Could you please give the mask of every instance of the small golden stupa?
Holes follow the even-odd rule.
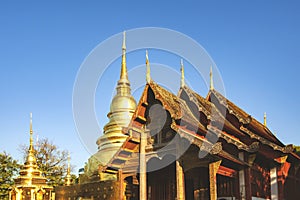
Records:
[[[19,177],[15,179],[15,183],[11,190],[9,194],[9,199],[12,200],[51,200],[53,195],[52,194],[53,187],[47,185],[46,178],[42,176],[42,172],[38,168],[36,158],[34,154],[33,139],[32,134],[33,136],[32,123],[32,114],[30,114],[30,140],[28,152],[26,160],[19,173]]]

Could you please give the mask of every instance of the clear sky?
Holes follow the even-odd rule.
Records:
[[[267,111],[268,127],[286,144],[292,143],[300,145],[300,136],[297,126],[300,121],[299,108],[300,96],[299,92],[300,52],[300,5],[299,1],[255,0],[250,1],[216,0],[204,1],[57,1],[45,2],[37,1],[15,2],[1,1],[0,6],[0,89],[1,93],[0,108],[0,151],[6,151],[16,158],[21,159],[18,149],[19,144],[28,143],[29,113],[33,112],[34,132],[41,137],[47,137],[61,148],[71,151],[72,164],[76,165],[76,170],[84,165],[90,155],[79,139],[73,119],[72,108],[72,93],[77,71],[87,55],[101,42],[113,35],[129,29],[143,27],[162,27],[172,29],[183,33],[194,39],[204,47],[216,63],[224,82],[228,98],[260,121],[263,121],[263,113]],[[96,94],[96,114],[101,128],[107,122],[106,115],[108,111],[111,96],[105,97],[101,94]],[[166,63],[179,70],[178,60],[173,60],[162,52],[154,54],[149,60],[159,63]],[[120,61],[117,60],[109,75],[107,91],[111,91],[118,78]],[[144,62],[144,53],[128,59],[128,69]],[[207,96],[207,88],[194,88],[203,96]],[[192,78],[193,74],[186,69],[186,78]]]

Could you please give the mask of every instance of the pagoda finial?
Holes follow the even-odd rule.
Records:
[[[264,116],[264,126],[267,126],[267,116],[265,111]]]
[[[126,50],[126,31],[123,31],[123,39],[122,50]]]
[[[123,79],[128,80],[127,70],[126,61],[126,33],[124,30],[123,34],[123,38],[122,51],[122,61],[121,68],[120,79]]]
[[[65,180],[65,184],[66,186],[70,186],[71,184],[71,177],[70,170],[71,172],[70,167],[70,152],[68,152],[68,161],[67,174]]]
[[[30,113],[30,132],[29,130],[30,134],[30,141],[29,146],[28,153],[25,164],[34,165],[36,164],[36,157],[34,155],[33,140],[33,136],[32,121],[32,113]]]
[[[182,87],[182,89],[185,85],[185,81],[184,70],[183,59],[181,59],[181,69],[180,67],[181,73],[181,83],[180,87]]]
[[[68,152],[68,163],[67,174],[70,174],[70,152]]]
[[[146,79],[147,83],[150,83],[151,78],[150,75],[150,67],[148,55],[148,51],[146,49]]]
[[[32,121],[32,113],[30,113],[30,138],[29,151],[32,152],[33,150],[33,136]]]
[[[213,74],[212,65],[210,68],[210,90],[213,90],[214,89],[213,78]]]

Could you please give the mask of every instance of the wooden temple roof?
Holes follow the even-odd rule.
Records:
[[[226,117],[228,120],[229,116],[227,115],[232,115],[236,117],[236,118],[240,123],[239,128],[243,131],[248,130],[247,133],[254,133],[250,135],[251,138],[262,139],[266,141],[274,143],[276,146],[281,147],[285,147],[285,146],[268,128],[243,110],[237,106],[232,102],[226,98],[221,94],[217,91],[213,89],[214,90],[210,90],[208,94],[206,99],[214,103],[215,104],[219,104],[226,108],[227,110]],[[219,108],[218,106],[215,107]]]
[[[128,127],[123,129],[124,133],[129,136],[115,155],[110,161],[107,166],[100,170],[108,172],[115,173],[120,169],[130,172],[137,169],[140,135],[145,129],[148,119],[146,115],[147,109],[150,104],[158,100],[166,111],[170,114],[171,120],[170,128],[179,134],[183,138],[199,146],[209,146],[210,150],[214,151],[215,155],[233,162],[244,167],[248,164],[238,158],[234,155],[226,151],[226,149],[222,149],[222,145],[220,142],[212,143],[207,139],[205,134],[211,132],[223,139],[226,143],[234,145],[238,150],[242,150],[250,153],[262,150],[271,152],[271,159],[293,153],[293,149],[291,145],[285,146],[273,135],[269,129],[238,107],[215,90],[211,90],[205,99],[184,85],[180,90],[178,96],[173,94],[151,80],[145,87],[136,110]],[[215,126],[215,123],[204,124],[195,113],[189,101],[195,104],[199,112],[201,112],[205,115],[207,120],[217,122],[224,122],[224,127],[228,132],[224,131],[222,127]],[[239,121],[239,126],[232,123],[232,119],[228,119],[228,114],[232,115]],[[226,112],[222,111],[217,103],[226,108]],[[300,160],[299,155],[292,155],[293,159]],[[260,144],[270,147],[274,150],[260,147]],[[189,99],[183,97],[183,92],[185,92]],[[148,151],[149,156],[152,153]]]
[[[219,111],[214,104],[204,98],[186,86],[185,86],[181,88],[180,89],[178,96],[186,101],[189,106],[188,100],[185,98],[184,93],[188,96],[189,100],[190,101],[194,103],[197,107],[199,112],[203,112],[209,121],[218,122],[219,124],[218,128],[224,132],[224,128],[229,131],[232,135],[233,132],[235,136],[245,136],[245,134],[228,121],[221,112],[225,112],[223,111]],[[238,140],[238,138],[231,135],[229,136],[234,140]]]

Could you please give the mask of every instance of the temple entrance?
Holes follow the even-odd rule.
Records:
[[[189,170],[185,172],[185,190],[186,200],[206,200],[210,198],[209,191],[209,171],[207,167],[197,167]]]
[[[176,199],[176,181],[175,175],[176,177],[175,168],[175,162],[174,162],[169,165],[168,166],[163,168],[156,171],[151,172],[147,173],[147,199],[150,200],[172,200]],[[158,158],[152,158],[147,164],[147,165],[152,164],[156,162],[163,162],[156,159]]]

